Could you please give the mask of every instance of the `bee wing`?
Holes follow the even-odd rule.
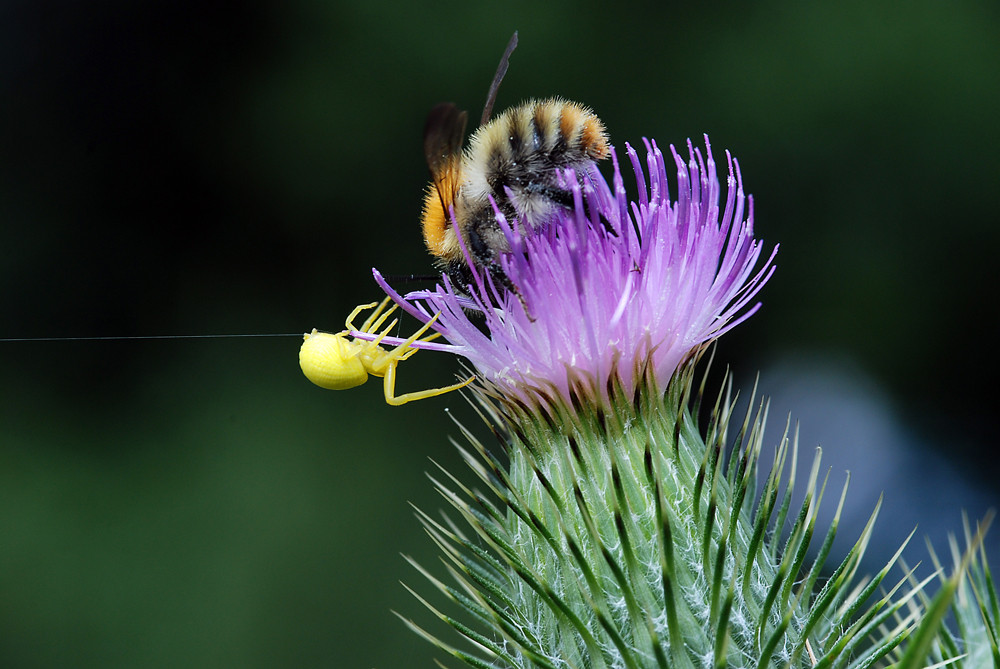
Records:
[[[440,196],[446,217],[448,214],[448,205],[454,202],[459,184],[457,177],[467,121],[467,112],[459,110],[453,103],[441,103],[434,107],[428,115],[424,131],[424,146],[425,158],[432,176],[432,180]]]

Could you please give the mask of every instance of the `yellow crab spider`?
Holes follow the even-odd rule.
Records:
[[[464,387],[473,381],[474,377],[451,386],[395,395],[395,374],[398,363],[407,359],[419,350],[411,344],[430,341],[438,337],[438,332],[420,339],[437,319],[436,315],[401,344],[388,350],[379,344],[399,321],[395,319],[378,332],[397,305],[385,310],[391,299],[387,297],[380,303],[363,304],[354,309],[346,320],[346,330],[335,334],[319,332],[315,329],[305,335],[299,354],[300,367],[307,378],[315,384],[323,388],[337,390],[348,389],[364,384],[370,375],[384,378],[384,394],[387,404],[398,406],[408,402],[436,396]],[[363,310],[375,309],[358,330],[352,322]],[[378,336],[372,342],[349,337],[351,330]]]

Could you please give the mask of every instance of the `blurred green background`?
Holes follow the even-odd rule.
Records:
[[[498,98],[498,109],[532,96],[562,95],[594,106],[618,147],[649,135],[664,145],[710,134],[718,158],[727,147],[738,157],[756,208],[758,235],[783,247],[760,314],[723,340],[718,356],[749,386],[755,371],[791,351],[839,356],[880,388],[911,432],[942,448],[971,483],[997,493],[998,268],[1000,160],[1000,6],[995,2],[686,3],[497,3],[195,2],[8,2],[0,12],[0,337],[273,333],[337,328],[354,304],[379,298],[369,268],[396,275],[429,271],[417,221],[426,174],[420,143],[424,115],[436,102],[452,100],[477,117],[503,47],[515,28],[522,38]],[[442,505],[424,475],[433,459],[461,473],[448,409],[486,437],[457,393],[399,408],[385,406],[378,383],[345,394],[321,391],[300,377],[295,338],[1,343],[0,363],[0,666],[285,666],[388,667],[432,666],[434,652],[391,615],[393,609],[432,627],[434,622],[397,582],[421,582],[399,553],[437,566],[436,552],[413,518],[408,501],[431,511]],[[403,391],[450,383],[457,362],[442,355],[421,354],[400,372]]]

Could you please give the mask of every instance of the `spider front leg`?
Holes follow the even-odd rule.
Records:
[[[397,308],[395,304],[386,312],[386,307],[390,301],[390,297],[386,297],[379,303],[362,304],[355,308],[344,322],[348,331],[356,331],[372,333],[378,330],[390,314]],[[365,320],[360,329],[353,325],[353,321],[363,310],[375,308],[374,312]]]
[[[436,314],[403,343],[386,353],[376,373],[382,375],[384,379],[384,395],[387,403],[394,406],[402,405],[408,402],[441,395],[466,386],[474,380],[474,375],[465,381],[441,388],[434,388],[422,391],[418,391],[396,396],[395,391],[395,374],[398,363],[411,357],[418,349],[410,346],[417,341],[430,341],[439,337],[440,333],[433,333],[426,337],[421,338],[432,326],[440,314]]]
[[[397,396],[395,394],[395,371],[400,358],[395,358],[389,362],[384,374],[384,394],[386,402],[390,405],[399,406],[409,402],[441,395],[464,387],[471,383],[476,377],[471,377],[462,382],[445,387],[407,393]]]

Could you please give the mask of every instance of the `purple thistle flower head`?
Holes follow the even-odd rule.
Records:
[[[654,142],[646,142],[646,170],[633,147],[626,148],[638,186],[638,199],[628,201],[616,156],[611,187],[594,167],[580,180],[570,171],[563,175],[565,187],[573,194],[575,207],[561,211],[545,229],[527,234],[497,211],[497,220],[512,250],[499,261],[514,290],[507,290],[487,272],[471,265],[473,279],[466,294],[445,278],[432,290],[399,296],[375,270],[375,279],[399,305],[425,323],[439,313],[434,326],[451,344],[445,348],[468,359],[486,385],[503,397],[534,407],[558,401],[607,404],[617,387],[630,393],[650,384],[661,393],[680,366],[706,344],[751,316],[761,304],[751,302],[773,272],[776,246],[758,269],[763,243],[754,239],[752,198],[745,198],[738,164],[727,151],[728,185],[724,209],[720,211],[720,185],[707,136],[705,155],[689,142],[687,163],[670,147],[678,183],[677,201],[670,201],[666,159]]]

